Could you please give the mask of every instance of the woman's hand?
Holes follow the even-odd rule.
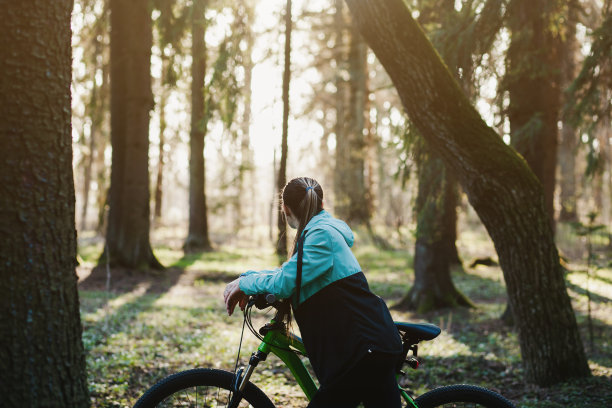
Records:
[[[227,313],[231,316],[237,304],[239,304],[242,311],[245,308],[248,300],[248,296],[240,289],[239,284],[240,278],[237,278],[226,286],[224,293],[224,300],[226,307]]]

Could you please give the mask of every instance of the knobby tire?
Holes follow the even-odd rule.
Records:
[[[176,373],[163,379],[147,390],[135,404],[133,408],[182,407],[205,407],[214,406],[223,407],[228,405],[227,401],[235,377],[233,373],[221,370],[199,368]],[[238,407],[274,408],[274,404],[270,400],[259,388],[249,382],[242,393],[242,401]],[[197,392],[197,406],[195,394],[188,394]],[[213,403],[207,398],[212,398]]]
[[[516,408],[511,402],[499,394],[485,388],[471,385],[452,385],[438,388],[428,392],[418,397],[415,401],[416,405],[420,408],[440,408],[445,407],[470,408],[474,407],[493,408]]]

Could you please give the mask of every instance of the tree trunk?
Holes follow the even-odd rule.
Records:
[[[348,198],[348,213],[345,220],[352,224],[369,224],[370,216],[366,191],[365,168],[366,145],[364,134],[366,119],[366,106],[368,101],[367,86],[367,45],[356,26],[351,23],[350,30],[350,43],[348,59],[349,71],[349,129],[347,134],[348,144],[348,169],[343,186],[347,189],[343,192]]]
[[[110,101],[110,67],[109,58],[105,57],[102,67],[102,75],[103,81],[100,88],[99,103],[100,126],[99,139],[96,144],[95,162],[97,189],[96,201],[98,212],[98,220],[96,230],[97,234],[103,234],[106,229],[106,206],[108,202],[108,167],[105,163],[105,152],[109,143],[109,139],[108,114],[110,110],[109,99]]]
[[[366,121],[366,107],[368,102],[367,83],[367,45],[356,27],[351,23],[350,28],[349,52],[345,63],[342,51],[342,32],[344,25],[337,26],[336,60],[338,68],[347,65],[349,78],[348,85],[348,101],[346,100],[345,85],[341,78],[337,78],[337,124],[336,177],[337,181],[335,190],[336,204],[336,213],[352,225],[369,225],[370,216],[368,198],[366,192],[365,165],[366,151],[366,143],[364,132]],[[342,19],[342,8],[338,7],[337,18]],[[345,106],[348,102],[348,112],[345,113]]]
[[[159,123],[159,134],[158,157],[157,177],[156,178],[154,198],[154,219],[157,223],[161,219],[163,194],[163,176],[165,160],[164,148],[165,142],[165,134],[167,127],[165,112],[167,101],[167,91],[165,84],[165,79],[169,66],[169,60],[163,49],[163,43],[161,49],[162,71],[160,81]]]
[[[344,35],[344,31],[346,27],[344,16],[344,0],[335,0],[334,27],[335,27],[333,56],[336,64],[336,73],[334,78],[335,92],[335,110],[336,116],[334,130],[336,143],[335,152],[334,181],[334,210],[337,215],[345,219],[348,218],[349,201],[346,191],[349,189],[345,186],[347,178],[348,166],[349,144],[347,136],[346,116],[347,94],[347,85],[343,75],[346,68],[346,59]]]
[[[375,126],[372,122],[370,115],[372,104],[370,100],[371,91],[370,86],[370,79],[367,58],[367,45],[366,48],[365,103],[365,107],[364,111],[365,119],[365,151],[364,155],[365,163],[365,194],[368,219],[368,223],[375,212],[375,181],[376,151],[378,143],[378,139]]]
[[[603,138],[601,139],[602,152],[605,161],[604,166],[604,177],[606,190],[606,206],[604,206],[601,221],[607,226],[608,234],[608,248],[612,250],[612,134],[610,116],[602,119]]]
[[[288,123],[290,106],[289,103],[289,91],[291,68],[291,44],[292,22],[292,0],[287,0],[286,4],[285,21],[285,38],[284,61],[284,70],[282,87],[283,113],[282,131],[281,152],[280,162],[277,183],[277,189],[280,195],[286,183],[286,175],[288,144]],[[276,252],[279,256],[286,257],[288,253],[286,232],[287,228],[287,224],[282,209],[279,205],[278,220],[278,239]]]
[[[86,230],[87,226],[88,211],[90,204],[89,200],[94,168],[96,163],[100,161],[98,155],[102,154],[102,164],[103,162],[103,150],[100,152],[99,144],[105,147],[106,143],[105,132],[105,114],[109,111],[108,100],[108,84],[107,71],[108,59],[107,50],[103,39],[108,31],[108,8],[106,3],[104,5],[102,14],[98,18],[100,19],[92,36],[93,47],[94,51],[91,57],[91,63],[93,66],[91,73],[93,83],[89,102],[86,108],[86,115],[88,115],[90,120],[90,132],[88,143],[87,155],[84,159],[83,170],[82,203],[80,221],[81,219],[81,230]],[[98,84],[97,75],[97,71],[101,71],[101,82]],[[102,185],[98,185],[99,190]]]
[[[562,122],[561,140],[559,148],[560,180],[560,207],[559,221],[574,222],[578,220],[577,213],[576,171],[576,164],[575,157],[577,153],[579,143],[577,131],[565,118]]]
[[[457,237],[457,227],[458,217],[457,210],[459,198],[459,186],[454,176],[444,167],[444,193],[443,208],[440,214],[441,218],[443,237],[445,244],[445,249],[444,256],[448,258],[449,266],[455,266],[462,267],[462,262],[456,245]]]
[[[83,173],[82,198],[82,202],[80,219],[81,231],[87,230],[87,216],[89,204],[89,197],[91,188],[93,161],[94,163],[95,139],[97,131],[95,124],[92,122],[90,128],[90,132],[88,141],[87,152],[84,156],[82,161]],[[95,79],[94,81],[94,88],[93,92],[96,91]],[[85,132],[83,128],[83,137]],[[91,99],[94,99],[93,94]]]
[[[152,42],[151,8],[148,0],[129,1],[111,0],[111,129],[112,159],[108,222],[105,251],[98,263],[107,262],[111,265],[140,269],[154,268],[158,269],[163,268],[153,254],[149,239],[150,219],[150,204],[148,158],[149,137],[149,113],[153,106],[151,87],[150,62]]]
[[[455,244],[456,232],[456,189],[455,182],[447,171],[441,160],[420,141],[418,148],[418,192],[416,202],[417,223],[414,262],[415,279],[414,284],[408,294],[396,307],[406,307],[422,313],[439,308],[461,306],[474,306],[462,293],[456,289],[452,281],[450,266],[457,261],[457,253]]]
[[[166,100],[165,95],[165,90],[162,90],[162,95],[160,99],[160,129],[159,133],[158,160],[157,176],[156,178],[154,198],[154,220],[159,223],[162,213],[163,187],[163,176],[165,160],[165,156],[164,152],[166,124],[165,115],[165,106]]]
[[[207,117],[204,104],[205,98],[205,74],[207,67],[206,45],[204,40],[205,30],[205,12],[207,5],[207,0],[194,0],[192,8],[192,55],[191,114],[190,157],[189,165],[190,173],[189,196],[189,223],[188,236],[184,244],[185,252],[207,251],[212,249],[209,237],[205,186],[206,186],[204,150],[205,144],[205,137],[207,130]]]
[[[563,277],[541,185],[525,163],[510,147],[506,146],[496,133],[484,123],[412,17],[403,0],[389,0],[382,2],[362,0],[346,0],[362,33],[390,76],[398,91],[404,107],[413,123],[432,148],[438,152],[449,169],[457,178],[488,231],[495,245],[506,282],[510,303],[517,319],[519,340],[527,381],[542,384],[552,384],[571,377],[589,376],[590,372]]]
[[[560,168],[560,178],[559,182],[560,192],[560,209],[559,220],[572,222],[577,221],[576,170],[576,163],[575,158],[579,144],[579,136],[577,131],[571,122],[568,111],[564,110],[562,117],[562,125],[561,138],[558,155]],[[565,90],[572,83],[578,72],[576,60],[578,56],[578,42],[576,36],[576,25],[578,21],[579,3],[575,0],[570,0],[568,7],[568,16],[567,20],[565,38],[561,48],[563,65],[562,68],[562,85]]]
[[[75,200],[72,164],[71,103],[71,35],[70,22],[73,3],[67,0],[48,2],[3,2],[0,12],[2,23],[0,27],[0,110],[2,114],[0,125],[0,252],[0,299],[2,344],[0,356],[2,406],[7,408],[36,407],[90,407],[77,289],[76,260]]]
[[[237,205],[237,217],[236,234],[242,229],[247,216],[243,208],[243,204],[249,202],[255,203],[254,176],[254,163],[252,150],[250,144],[251,109],[252,97],[252,74],[254,67],[252,55],[254,44],[254,35],[252,28],[254,17],[254,11],[249,4],[244,4],[246,17],[247,30],[246,37],[246,47],[243,64],[245,73],[243,92],[244,96],[244,112],[241,127],[242,132],[240,141],[241,145],[241,164],[239,170],[239,186]],[[250,227],[250,235],[253,236],[253,227],[256,220],[248,218]]]
[[[277,150],[275,147],[273,152],[272,173],[273,182],[272,193],[272,198],[270,201],[269,216],[269,238],[271,242],[274,238],[274,224],[279,222],[275,216],[275,209],[279,209],[278,198],[279,200],[277,180],[278,176],[277,165]]]
[[[532,170],[543,186],[546,209],[554,231],[554,197],[558,139],[558,125],[561,93],[560,78],[559,40],[553,33],[554,25],[551,17],[559,12],[559,0],[511,0],[508,9],[508,20],[511,33],[511,39],[507,55],[507,67],[505,80],[510,99],[508,114],[510,122],[512,144],[525,159]]]
[[[93,34],[95,38],[94,42],[96,48],[91,62],[95,66],[91,76],[96,76],[97,72],[101,72],[101,81],[97,86],[95,101],[92,94],[89,113],[92,124],[90,150],[92,157],[92,178],[94,178],[97,186],[95,196],[95,204],[97,211],[97,220],[94,231],[101,235],[106,231],[106,206],[108,202],[109,168],[105,162],[105,154],[110,142],[110,53],[109,47],[110,25],[109,0],[102,0],[102,11],[98,18],[96,25],[96,30]],[[86,209],[83,208],[83,219],[87,218],[85,214]]]

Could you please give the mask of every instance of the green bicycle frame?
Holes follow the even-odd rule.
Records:
[[[304,354],[306,353],[302,340],[297,336],[291,333],[286,334],[277,329],[270,329],[265,335],[257,350],[266,355],[272,353],[281,359],[289,369],[310,402],[318,388],[314,380],[298,355],[290,350],[290,346]],[[407,402],[410,407],[418,408],[412,399],[405,390],[398,385],[402,398]],[[271,323],[275,323],[273,319]]]

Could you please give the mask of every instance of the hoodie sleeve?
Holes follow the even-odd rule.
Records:
[[[281,266],[281,267],[271,271],[261,271],[257,273],[250,273],[251,271],[241,277],[239,284],[241,290],[249,295],[265,293],[271,293],[275,295],[279,298],[289,298],[294,292],[296,287],[297,265],[297,253]],[[311,282],[332,269],[333,265],[333,252],[332,243],[328,232],[323,229],[316,229],[308,232],[304,244],[304,248],[302,264],[302,288]]]

